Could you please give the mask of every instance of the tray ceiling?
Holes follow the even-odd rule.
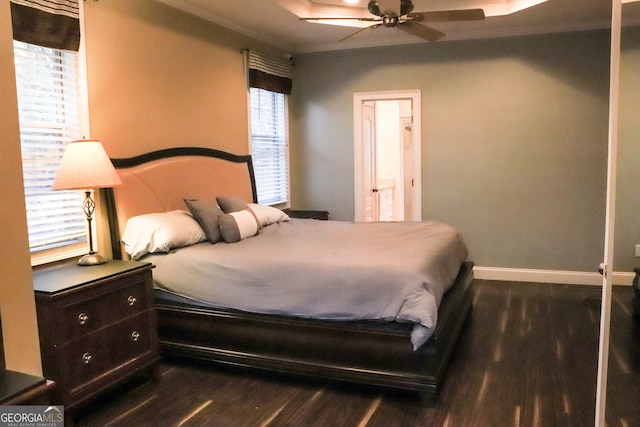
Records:
[[[328,25],[321,23],[300,21],[299,17],[346,16],[371,16],[366,9],[367,0],[356,0],[355,5],[348,5],[342,0],[230,0],[156,0],[163,3],[249,36],[258,38],[292,53],[297,53],[426,42],[419,38],[393,28],[383,28],[372,31],[368,30],[343,42],[338,41],[357,30],[363,25],[355,21],[348,21],[351,25]],[[500,37],[557,32],[578,31],[610,27],[611,4],[609,0],[486,0],[414,0],[415,11],[423,12],[437,10],[479,7],[484,8],[487,18],[483,21],[433,23],[428,26],[448,34],[439,43],[453,40]],[[640,2],[631,2],[623,5],[623,19],[626,25],[640,25]]]

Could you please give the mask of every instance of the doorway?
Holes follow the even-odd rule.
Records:
[[[362,92],[354,93],[354,145],[355,221],[420,221],[422,216],[421,167],[421,94],[419,90],[404,91]]]

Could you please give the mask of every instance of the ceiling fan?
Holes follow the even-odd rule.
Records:
[[[376,17],[334,17],[300,18],[301,20],[310,21],[335,20],[354,20],[374,23],[371,25],[363,28],[340,40],[341,42],[364,31],[376,29],[381,27],[396,28],[429,41],[435,41],[446,36],[446,34],[433,28],[420,24],[420,22],[440,22],[482,20],[486,18],[483,9],[471,9],[449,10],[422,12],[413,12],[414,4],[412,0],[370,0],[368,4],[368,11]]]

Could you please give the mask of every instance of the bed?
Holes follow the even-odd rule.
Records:
[[[449,243],[449,234],[458,232],[443,224],[364,224],[271,216],[276,210],[258,205],[251,158],[205,148],[187,147],[160,150],[130,158],[112,159],[123,181],[123,186],[102,190],[110,225],[113,257],[127,259],[131,254],[155,265],[154,275],[160,349],[164,356],[205,360],[238,367],[417,391],[425,401],[432,401],[441,387],[452,355],[471,306],[472,262],[466,259],[464,243]],[[215,200],[216,196],[241,205],[220,217],[219,231],[226,232],[220,243],[209,244],[210,235],[195,237],[188,243],[161,250],[159,255],[136,252],[130,243],[132,232],[140,229],[135,221],[160,213],[173,215],[188,210],[200,221],[199,211],[185,208],[186,201]],[[445,282],[423,296],[424,284],[410,282],[431,282],[405,272],[413,268],[410,253],[423,249],[406,248],[397,271],[386,271],[384,257],[376,258],[375,253],[367,254],[363,263],[340,265],[347,254],[359,250],[350,243],[371,232],[393,253],[406,245],[394,242],[394,229],[415,226],[446,246],[454,245],[456,255],[446,261],[430,262],[431,255],[419,256],[428,264],[444,264],[434,277]],[[385,281],[397,281],[396,287],[404,292],[398,302],[379,304],[362,293],[353,295],[342,289],[374,287],[376,296],[386,292],[383,287]],[[269,283],[283,287],[274,299],[266,293],[255,300],[250,308],[236,304],[241,294],[254,293],[242,289],[239,277],[253,276],[249,289],[259,289]],[[194,261],[220,259],[216,274],[191,295],[186,285],[199,281],[189,274],[202,268]],[[301,294],[314,287],[319,289],[334,282],[342,288],[338,291],[312,293],[319,302],[306,304],[288,296],[298,287]],[[300,255],[313,246],[313,240],[320,240],[320,247],[305,256],[331,264],[316,266],[301,263],[303,271],[299,273]],[[242,235],[241,216],[250,211],[259,226],[254,234]],[[225,259],[234,251],[243,254],[251,268],[231,276],[240,262]],[[324,244],[333,235],[343,237],[339,247]],[[435,310],[423,319],[416,312],[434,304]],[[270,249],[269,239],[280,243],[277,250]],[[406,310],[407,301],[418,301],[418,293],[421,299]],[[436,259],[449,249],[435,251]],[[222,300],[209,301],[209,293]],[[226,227],[223,219],[230,219],[231,227]],[[399,234],[416,233],[408,228]],[[366,276],[367,264],[374,273]],[[221,291],[211,291],[217,283]],[[204,231],[207,224],[198,221]]]

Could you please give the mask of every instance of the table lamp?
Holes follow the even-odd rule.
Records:
[[[78,261],[78,265],[88,266],[106,263],[106,259],[93,250],[92,219],[95,208],[95,203],[91,195],[93,189],[111,187],[122,184],[121,180],[100,142],[95,140],[80,140],[69,142],[66,146],[57,174],[52,187],[53,190],[85,190],[85,199],[82,206],[88,222],[89,253],[81,257]]]

